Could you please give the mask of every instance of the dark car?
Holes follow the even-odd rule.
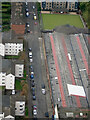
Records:
[[[34,87],[30,89],[33,91],[31,92],[35,91],[35,88]]]
[[[29,10],[27,7],[25,11],[28,12]]]
[[[35,91],[32,91],[32,95],[35,96]]]
[[[30,78],[33,79],[34,77],[33,73],[32,75],[31,73]]]
[[[30,30],[28,28],[27,33],[30,33]]]
[[[36,100],[36,96],[33,96],[33,100]]]
[[[29,49],[30,53],[32,50],[30,47]],[[32,65],[30,65],[30,68],[32,68]]]
[[[45,114],[45,117],[49,117],[49,113],[47,111]]]
[[[32,82],[31,85],[33,87],[35,87],[35,82]]]
[[[41,84],[41,86],[44,90],[45,88],[45,84]]]

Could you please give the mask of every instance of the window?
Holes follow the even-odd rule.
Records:
[[[18,75],[21,76],[21,74]]]

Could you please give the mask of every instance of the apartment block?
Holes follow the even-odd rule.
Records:
[[[24,116],[25,114],[25,101],[16,101],[15,104],[15,115],[18,116]]]
[[[53,7],[54,8],[66,8],[67,2],[54,2],[52,3]]]
[[[15,67],[15,76],[18,77],[23,77],[24,65],[25,64],[16,64]]]
[[[74,2],[68,2],[67,7],[68,10],[71,11],[77,11],[78,9],[78,1]]]
[[[52,0],[50,0],[50,2],[47,1],[47,0],[42,2],[41,3],[41,9],[44,10],[52,10]]]
[[[74,0],[74,2],[71,2],[71,0],[66,0],[62,1],[64,2],[60,1],[53,0],[47,1],[48,0],[41,2],[41,9],[44,10],[53,10],[53,9],[57,10],[58,8],[58,11],[62,11],[60,10],[64,9],[62,10],[67,9],[69,11],[77,11],[78,9],[78,0]],[[67,10],[65,10],[65,11],[66,11]]]
[[[6,87],[6,89],[13,90],[14,89],[15,81],[15,76],[11,74],[8,74],[6,77],[6,83],[5,81]]]
[[[0,44],[0,54],[1,56],[5,56],[5,47],[1,42]]]
[[[18,55],[20,51],[23,51],[23,44],[17,43],[5,43],[5,55]]]
[[[5,86],[5,83],[6,73],[1,72],[0,75],[0,86]]]

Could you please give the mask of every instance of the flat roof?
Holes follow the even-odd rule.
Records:
[[[85,92],[83,86],[79,86],[70,84],[67,84],[68,91],[70,96],[74,95],[75,96],[86,97]]]
[[[52,89],[53,99],[55,103],[62,107],[66,106],[67,107],[71,107],[76,108],[74,107],[81,108],[88,108],[89,104],[90,104],[88,98],[88,79],[89,81],[88,75],[88,71],[87,67],[88,63],[88,50],[84,39],[83,34],[66,34],[57,32],[53,31],[55,32],[49,34],[49,33],[44,34],[45,41],[46,53],[48,65],[49,70],[51,87]],[[71,90],[74,86],[77,91],[75,93],[74,89],[72,92]],[[71,57],[71,59],[70,60],[68,54],[69,53]],[[72,85],[67,87],[67,84]],[[78,100],[76,97],[77,95],[79,98]],[[81,90],[81,94],[80,92]],[[76,87],[77,86],[79,87]]]

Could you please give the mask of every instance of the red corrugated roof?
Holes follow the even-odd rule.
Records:
[[[25,32],[25,25],[11,25],[11,29],[15,31],[16,34],[24,34]]]

